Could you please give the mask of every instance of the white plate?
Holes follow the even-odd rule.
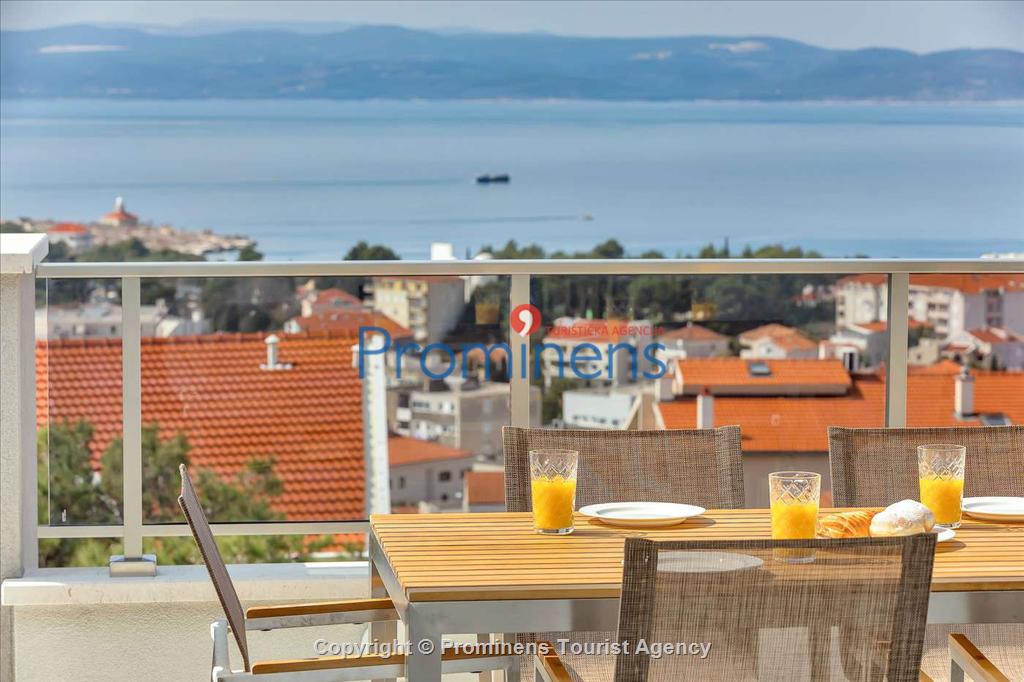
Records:
[[[590,505],[580,508],[580,513],[599,520],[610,525],[628,527],[659,527],[676,525],[689,518],[703,514],[706,510],[702,507],[685,504],[646,502],[620,502]]]
[[[963,499],[963,511],[968,515],[978,519],[996,521],[1024,521],[1024,497],[972,497]]]
[[[947,528],[941,529],[932,529],[937,535],[936,543],[941,543],[945,542],[954,538],[956,534],[955,530]]]
[[[658,571],[677,573],[701,573],[724,572],[753,569],[763,565],[763,560],[757,557],[741,554],[722,552],[683,551],[670,551],[661,553],[658,560]]]

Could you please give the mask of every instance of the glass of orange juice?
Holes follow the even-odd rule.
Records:
[[[578,461],[578,452],[573,450],[551,449],[542,449],[529,451],[531,479],[531,491],[534,526],[538,533],[563,535],[571,533],[574,529],[573,515],[575,503]]]
[[[961,523],[966,451],[964,446],[948,444],[920,445],[918,449],[920,501],[935,514],[936,525],[954,529],[959,527]]]
[[[816,533],[820,494],[821,475],[813,472],[795,471],[772,472],[769,476],[772,539],[813,539]],[[780,560],[797,563],[806,563],[814,560],[813,550],[795,549],[776,550],[775,555]]]

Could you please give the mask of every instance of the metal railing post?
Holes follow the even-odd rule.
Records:
[[[142,526],[142,481],[141,357],[141,278],[125,276],[121,281],[122,325],[122,465],[123,487],[122,513],[124,526],[123,541],[123,555],[112,556],[109,564],[111,576],[151,576],[156,574],[156,559],[154,555],[143,555]]]
[[[529,336],[524,337],[514,332],[510,325],[509,330],[509,346],[512,352],[508,366],[511,373],[510,380],[511,426],[530,427],[530,380],[531,372]],[[530,303],[530,284],[531,276],[527,274],[512,274],[511,278],[510,291],[510,311],[514,310],[517,306]]]
[[[909,319],[909,273],[890,273],[888,277],[887,298],[887,328],[889,335],[889,349],[886,382],[886,427],[906,427],[907,399],[908,337]]]

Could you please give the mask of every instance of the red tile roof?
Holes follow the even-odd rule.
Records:
[[[737,424],[741,426],[743,449],[749,452],[827,452],[827,426],[878,427],[885,423],[885,380],[877,375],[861,375],[856,377],[851,390],[844,396],[749,397],[745,396],[714,396],[715,426]],[[908,427],[980,425],[978,419],[959,421],[954,414],[954,375],[938,372],[930,373],[912,372],[908,378]],[[1000,372],[975,372],[975,410],[980,413],[1004,413],[1015,423],[1024,423],[1024,373]],[[684,398],[672,402],[658,403],[665,428],[694,428],[696,424],[695,398]]]
[[[388,443],[390,464],[394,466],[465,458],[472,456],[472,451],[454,448],[433,442],[400,436],[390,436]]]
[[[329,333],[333,335],[344,335],[358,338],[360,327],[374,326],[386,329],[393,339],[411,338],[412,333],[409,329],[401,325],[382,313],[372,311],[356,310],[340,310],[315,314],[307,317],[293,317],[289,322],[298,326],[302,331],[312,333]]]
[[[911,275],[910,282],[911,286],[953,289],[970,294],[976,294],[982,291],[1002,289],[1014,291],[1024,290],[1024,275],[1016,273],[1000,274],[943,274],[923,274]],[[887,275],[878,273],[865,273],[841,278],[838,282],[839,286],[852,283],[879,286],[887,283]]]
[[[744,388],[822,386],[848,388],[853,384],[841,360],[836,359],[816,360],[785,359],[750,360],[734,357],[717,358],[687,358],[676,361],[678,374],[686,386],[716,389],[724,389],[734,393]],[[763,363],[769,368],[770,374],[766,376],[753,376],[750,371],[750,363]]]
[[[318,305],[328,305],[338,301],[348,306],[361,307],[363,303],[361,299],[339,288],[329,288],[318,292],[313,302]]]
[[[674,330],[669,331],[661,335],[658,340],[661,341],[673,340],[694,341],[719,341],[729,339],[724,335],[702,326],[693,324],[689,324]]]
[[[504,475],[502,471],[468,471],[465,476],[464,491],[465,501],[468,505],[479,504],[504,504],[505,500]]]
[[[818,342],[805,336],[796,329],[775,323],[769,323],[744,332],[739,335],[740,340],[748,344],[769,337],[776,346],[787,350],[816,350]]]
[[[360,379],[352,363],[353,337],[309,336],[284,336],[280,343],[280,361],[293,364],[291,369],[271,371],[259,369],[266,359],[265,334],[222,334],[193,337],[142,339],[142,423],[158,423],[164,438],[182,432],[189,438],[191,466],[210,469],[223,476],[234,476],[252,457],[275,457],[275,471],[284,483],[284,491],[273,506],[290,520],[331,520],[364,517],[364,465]],[[91,449],[96,462],[112,439],[121,433],[121,344],[119,339],[43,341],[37,344],[37,422],[89,420],[95,428]]]
[[[998,328],[989,327],[980,329],[971,329],[967,333],[979,341],[985,343],[994,343],[998,344],[1003,343],[1022,341],[1024,338],[1009,330]]]
[[[88,233],[88,229],[83,225],[76,223],[58,223],[47,229],[47,232],[54,233],[77,234],[83,234]]]
[[[849,326],[859,329],[871,332],[885,332],[887,329],[887,321],[874,321],[870,322],[852,324]],[[916,329],[920,328],[931,327],[931,324],[914,319],[908,319],[908,329]]]
[[[954,375],[959,374],[962,370],[962,365],[949,359],[943,359],[937,362],[928,365],[912,366],[908,366],[908,373],[912,375],[915,374],[933,374]]]

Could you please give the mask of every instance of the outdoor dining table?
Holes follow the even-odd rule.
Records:
[[[770,513],[767,509],[711,510],[680,525],[659,529],[633,529],[612,527],[576,514],[576,531],[567,537],[536,534],[531,513],[479,513],[372,515],[370,521],[371,590],[374,596],[390,596],[404,624],[410,648],[407,660],[408,682],[440,680],[442,636],[477,633],[616,631],[624,544],[627,537],[673,540],[713,540],[770,538]],[[953,539],[937,545],[928,615],[928,623],[1024,623],[1024,523],[981,522],[966,517]]]

